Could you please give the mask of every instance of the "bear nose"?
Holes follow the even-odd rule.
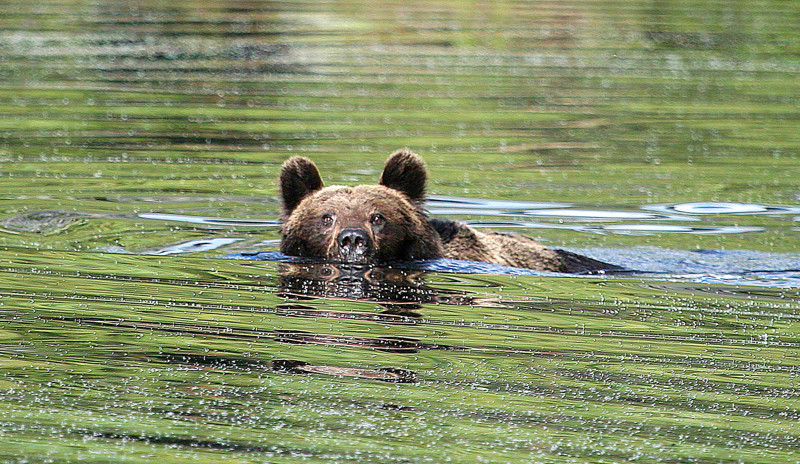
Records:
[[[367,253],[371,248],[371,241],[367,233],[363,229],[349,228],[341,231],[337,238],[337,240],[340,250],[345,256],[349,260],[357,259]]]

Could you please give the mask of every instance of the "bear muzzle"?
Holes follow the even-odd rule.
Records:
[[[368,233],[362,229],[358,228],[346,228],[341,231],[337,238],[338,251],[340,256],[344,262],[352,263],[365,262],[369,260],[373,250],[372,241]]]

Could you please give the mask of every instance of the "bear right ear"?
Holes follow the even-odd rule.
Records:
[[[282,200],[282,215],[284,218],[288,217],[304,197],[324,187],[317,168],[311,160],[305,157],[295,156],[286,161],[283,165],[281,170],[279,179],[280,185],[280,192]]]
[[[380,179],[379,184],[399,191],[405,194],[413,201],[421,203],[425,198],[425,185],[427,177],[425,164],[421,157],[406,149],[401,149],[390,155],[386,162],[385,167]]]

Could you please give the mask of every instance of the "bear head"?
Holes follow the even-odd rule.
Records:
[[[440,238],[429,222],[422,208],[424,202],[426,175],[425,164],[419,156],[407,150],[399,150],[388,157],[378,185],[342,186],[325,187],[314,163],[306,157],[293,157],[285,162],[280,173],[280,192],[282,200],[282,234],[281,253],[293,256],[320,258],[333,262],[358,263],[371,263],[428,259],[441,257],[443,252]]]

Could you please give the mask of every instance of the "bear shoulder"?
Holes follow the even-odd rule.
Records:
[[[444,257],[452,259],[487,262],[516,267],[548,271],[570,273],[586,273],[598,271],[609,271],[622,270],[622,268],[571,252],[547,247],[533,239],[522,235],[478,230],[456,221],[436,219],[430,219],[431,224],[441,238]]]

